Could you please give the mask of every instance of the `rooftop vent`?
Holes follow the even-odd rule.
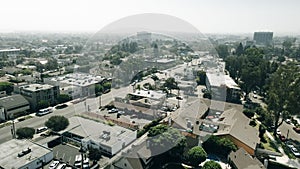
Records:
[[[21,151],[23,152],[18,153],[18,157],[21,157],[31,152],[31,150],[28,146],[28,148],[24,150]]]

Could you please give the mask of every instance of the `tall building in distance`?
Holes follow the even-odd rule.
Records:
[[[254,40],[256,45],[270,45],[272,44],[273,36],[273,32],[254,32],[254,35],[253,40]]]

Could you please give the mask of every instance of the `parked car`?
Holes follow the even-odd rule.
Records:
[[[36,129],[36,134],[40,133],[47,130],[49,128],[45,127],[40,127]]]
[[[49,169],[54,169],[59,165],[59,161],[54,161],[50,164]]]
[[[65,169],[66,168],[66,164],[62,164],[58,165],[56,169]]]
[[[55,107],[57,109],[62,109],[68,107],[68,105],[66,104],[60,104]]]
[[[293,130],[298,133],[300,133],[300,127],[293,127]]]
[[[109,110],[108,109],[108,113],[114,113],[118,112],[118,109],[117,108],[113,108]]]
[[[291,120],[290,119],[286,119],[285,121],[287,124],[291,124]]]
[[[53,112],[53,107],[47,107],[49,108],[41,109],[36,113],[36,116],[42,116]]]
[[[295,148],[291,148],[291,150],[294,155],[294,156],[299,157],[300,157],[300,152],[296,149],[298,148],[293,147]]]
[[[285,142],[286,141],[286,137],[282,135],[279,136],[279,137],[282,142]]]
[[[290,141],[286,141],[286,146],[290,148],[291,150],[291,148],[295,148],[292,142]]]

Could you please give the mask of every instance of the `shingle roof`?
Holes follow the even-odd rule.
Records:
[[[18,94],[14,95],[1,98],[0,99],[0,106],[4,107],[5,109],[9,109],[14,108],[20,106],[29,105],[29,102],[22,96]]]
[[[229,157],[232,162],[237,168],[238,169],[267,169],[264,166],[258,159],[254,158],[250,155],[242,148],[240,148],[235,152],[231,152],[229,155]]]

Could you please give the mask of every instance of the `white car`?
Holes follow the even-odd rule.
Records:
[[[286,119],[285,121],[287,124],[291,124],[291,120],[290,119]]]
[[[299,157],[300,157],[300,152],[294,147],[295,148],[291,148],[291,150],[294,155],[294,156]]]
[[[49,169],[54,169],[59,165],[59,161],[54,161],[50,164]]]

